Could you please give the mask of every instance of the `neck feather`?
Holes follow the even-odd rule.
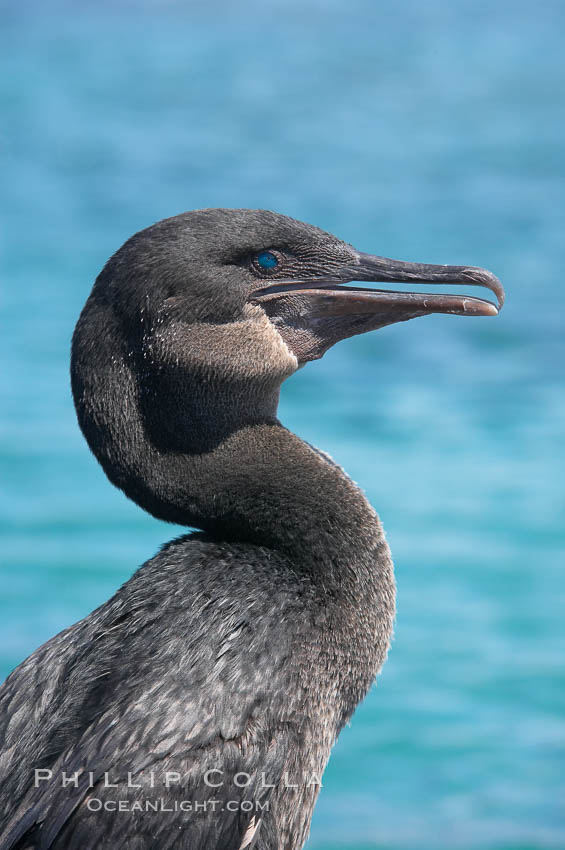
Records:
[[[218,380],[192,379],[184,372],[180,386],[176,369],[153,369],[132,351],[120,350],[115,341],[122,338],[107,314],[96,330],[96,340],[82,332],[80,321],[74,338],[71,376],[79,423],[90,446],[111,481],[156,518],[201,529],[220,540],[254,543],[285,554],[297,568],[330,575],[333,569],[342,575],[371,569],[379,557],[388,562],[388,552],[378,518],[357,486],[332,462],[284,428],[276,418],[279,384],[227,385]]]

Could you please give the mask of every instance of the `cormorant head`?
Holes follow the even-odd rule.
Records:
[[[166,334],[184,338],[187,347],[182,358],[190,357],[192,347],[195,360],[215,371],[225,368],[235,375],[263,373],[278,364],[282,378],[304,363],[321,357],[336,341],[401,321],[434,313],[449,313],[467,316],[495,316],[502,305],[505,293],[498,279],[488,271],[473,267],[408,263],[362,253],[332,235],[310,225],[270,211],[211,209],[190,212],[162,221],[132,236],[108,262],[94,289],[102,288],[128,324],[141,323],[146,332],[164,341]],[[478,285],[488,287],[497,297],[498,305],[471,296],[401,292],[347,285],[350,281]]]

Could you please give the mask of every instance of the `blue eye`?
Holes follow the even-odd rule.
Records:
[[[273,269],[278,265],[279,261],[275,254],[270,251],[265,251],[260,253],[257,257],[257,261],[258,265],[265,269]]]

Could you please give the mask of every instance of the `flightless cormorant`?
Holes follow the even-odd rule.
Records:
[[[406,263],[364,254],[317,228],[269,211],[216,209],[189,212],[157,223],[130,238],[102,269],[78,322],[72,344],[72,388],[81,430],[111,482],[155,517],[199,530],[170,542],[102,606],[40,647],[11,674],[0,691],[0,850],[157,850],[298,850],[306,839],[321,777],[336,737],[370,687],[387,654],[394,616],[395,592],[392,564],[379,519],[360,490],[333,461],[284,428],[276,417],[280,386],[287,377],[341,339],[431,313],[494,317],[499,310],[492,303],[463,295],[402,293],[345,285],[351,281],[452,283],[487,286],[503,304],[503,288],[492,274],[480,268]]]

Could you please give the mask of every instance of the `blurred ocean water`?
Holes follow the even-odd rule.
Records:
[[[364,487],[383,520],[395,558],[399,593],[396,637],[385,669],[331,757],[308,846],[315,850],[475,850],[536,850],[565,847],[565,673],[564,392],[565,68],[562,39],[565,6],[560,2],[402,0],[395,4],[268,0],[120,3],[0,3],[0,152],[2,165],[0,422],[2,561],[0,663],[2,676],[45,640],[101,603],[177,529],[152,520],[111,487],[89,453],[75,422],[68,381],[69,341],[78,313],[103,262],[135,230],[185,209],[214,206],[271,208],[317,224],[367,251],[419,261],[485,265],[499,275],[507,287],[508,303],[497,320],[429,317],[344,342],[289,380],[282,393],[281,420],[332,456]]]

